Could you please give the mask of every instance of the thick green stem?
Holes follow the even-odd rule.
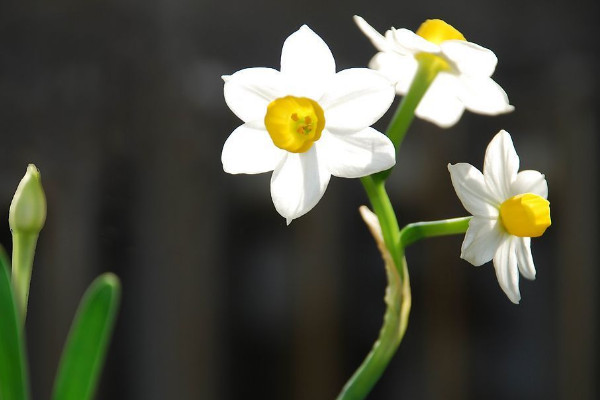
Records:
[[[438,57],[430,54],[421,54],[418,58],[418,69],[407,93],[401,101],[388,127],[386,134],[390,139],[395,147],[397,154],[411,123],[414,118],[416,108],[439,72],[445,68],[445,62]],[[384,186],[391,169],[389,169],[361,179],[375,212],[379,219],[385,241],[402,278],[401,258],[403,257],[403,252],[396,248],[399,228],[394,211]]]
[[[377,341],[361,365],[346,384],[337,400],[359,400],[365,398],[382,375],[402,340],[408,321],[411,304],[410,287],[401,234],[393,207],[385,189],[385,182],[391,171],[390,169],[361,179],[379,223],[384,243],[379,246],[385,260],[387,252],[389,259],[385,261],[388,282],[385,299],[387,305],[383,324]],[[386,133],[398,151],[412,121],[417,107],[429,87],[439,72],[445,68],[445,62],[435,55],[423,54],[418,58],[419,66],[408,93],[403,98],[388,128]]]
[[[463,217],[459,218],[449,219],[444,220],[412,223],[404,227],[400,232],[400,246],[404,248],[423,238],[427,238],[465,233],[472,217]]]
[[[386,305],[386,311],[384,315],[384,322],[380,331],[378,340],[374,344],[370,352],[360,366],[346,384],[336,400],[361,400],[367,396],[384,372],[401,342],[407,327],[411,304],[411,295],[406,262],[403,257],[401,267],[405,279],[401,281],[395,267],[386,261],[386,272],[388,280],[385,299]]]
[[[32,269],[37,241],[39,235],[37,234],[20,232],[20,233],[13,232],[13,245],[12,268],[12,283],[21,322],[23,324],[25,323],[27,311],[28,298]]]
[[[414,223],[406,226],[401,230],[397,230],[397,222],[384,187],[384,181],[375,182],[371,179],[363,178],[363,183],[378,217],[380,223],[382,235],[385,243],[380,245],[380,249],[384,257],[388,282],[385,299],[386,307],[383,324],[378,339],[374,344],[372,349],[358,369],[345,385],[337,400],[360,400],[365,398],[370,392],[386,369],[402,340],[407,327],[411,304],[411,293],[407,265],[404,256],[405,247],[421,239],[463,233],[467,230],[471,217],[466,217],[435,221]]]
[[[394,210],[385,188],[385,181],[377,179],[372,176],[362,177],[361,180],[369,198],[374,211],[378,217],[386,247],[390,253],[396,267],[401,281],[404,277],[404,271],[402,267],[402,260],[404,255],[403,248],[398,246],[400,235],[399,227]]]
[[[379,238],[378,229],[368,224],[377,242],[385,263],[386,274],[388,283],[385,296],[386,310],[384,316],[384,321],[377,340],[363,362],[346,384],[336,400],[358,400],[363,399],[368,395],[387,367],[403,338],[408,322],[411,304],[411,295],[408,271],[404,257],[404,250],[400,245],[400,232],[393,207],[385,189],[385,180],[377,179],[371,175],[361,179],[376,215],[381,229]]]

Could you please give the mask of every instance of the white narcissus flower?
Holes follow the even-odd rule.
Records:
[[[491,50],[467,41],[460,32],[442,20],[426,20],[415,33],[407,29],[391,29],[385,32],[385,36],[381,35],[362,18],[358,16],[353,16],[357,25],[379,51],[370,62],[370,67],[383,73],[396,83],[397,94],[405,95],[408,91],[417,71],[419,61],[424,57],[433,57],[442,69],[437,75],[416,109],[415,115],[445,128],[454,125],[461,117],[465,109],[481,114],[495,115],[512,111],[514,107],[510,105],[505,91],[491,78],[497,63],[497,58]]]
[[[370,127],[387,111],[395,96],[393,84],[380,73],[366,68],[347,69],[336,73],[334,59],[327,44],[307,26],[303,26],[285,40],[281,56],[281,71],[269,68],[247,68],[225,77],[224,94],[227,105],[245,123],[232,132],[223,146],[222,161],[225,172],[253,174],[274,171],[271,180],[271,194],[276,209],[289,223],[312,209],[322,197],[332,175],[347,178],[361,177],[391,168],[395,163],[395,149],[390,140],[383,134]]]
[[[528,170],[519,172],[519,158],[515,150],[510,135],[502,130],[492,140],[486,150],[483,173],[468,163],[448,164],[454,188],[465,209],[473,215],[462,245],[461,257],[475,266],[479,266],[493,259],[494,266],[499,284],[512,302],[517,304],[520,300],[519,283],[519,271],[526,279],[534,280],[536,272],[530,248],[531,237],[540,237],[551,224],[549,202],[547,201],[548,189],[544,175],[536,171]]]

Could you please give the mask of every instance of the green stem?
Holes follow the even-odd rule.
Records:
[[[361,179],[379,222],[384,243],[379,245],[384,259],[387,279],[388,283],[385,296],[386,310],[384,316],[384,321],[377,340],[363,362],[348,381],[338,396],[336,400],[356,400],[365,399],[384,372],[396,351],[404,335],[408,322],[411,304],[411,298],[407,267],[404,257],[404,250],[400,245],[400,231],[393,207],[385,188],[385,180],[377,179],[371,175]]]
[[[374,211],[378,217],[382,232],[383,237],[387,248],[390,253],[396,267],[401,281],[404,277],[404,271],[402,267],[402,261],[404,254],[403,248],[397,245],[400,239],[400,232],[399,227],[394,210],[388,195],[385,189],[385,181],[376,178],[372,176],[368,176],[361,179]]]
[[[374,211],[378,218],[385,246],[382,252],[389,251],[392,263],[386,261],[386,270],[388,282],[385,299],[387,305],[383,324],[377,341],[361,365],[346,384],[337,400],[357,400],[365,398],[382,375],[402,340],[407,325],[411,304],[410,287],[401,234],[393,207],[385,188],[385,182],[392,168],[361,179]],[[447,66],[445,61],[434,55],[422,54],[417,56],[419,66],[408,92],[402,100],[391,121],[386,133],[394,145],[397,153],[413,119],[416,108],[439,72]]]
[[[439,68],[432,68],[432,62],[419,62],[417,71],[408,91],[402,100],[388,127],[387,132],[388,136],[396,147],[397,152],[405,136],[411,123],[415,116],[415,110],[439,71]]]
[[[436,56],[424,55],[419,60],[417,71],[408,91],[400,103],[387,129],[386,134],[394,144],[397,154],[410,125],[414,119],[415,115],[415,111],[420,102],[437,75],[443,68]],[[384,180],[390,175],[392,168],[373,175],[378,179]]]
[[[39,235],[37,233],[13,232],[13,246],[12,269],[12,283],[14,291],[21,324],[24,325],[26,319],[28,299],[31,275],[37,240]]]
[[[378,340],[374,344],[372,349],[363,362],[346,384],[336,400],[357,400],[364,399],[371,391],[384,372],[401,342],[407,327],[411,304],[411,295],[406,262],[403,257],[401,266],[405,278],[402,282],[394,265],[386,264],[386,273],[388,280],[388,285],[385,296],[386,310],[384,317],[384,322],[380,331]]]
[[[472,217],[463,217],[458,218],[435,221],[413,223],[405,226],[400,232],[400,246],[405,248],[410,245],[421,239],[442,236],[465,233]]]

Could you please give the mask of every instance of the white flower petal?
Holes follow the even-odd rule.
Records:
[[[530,280],[534,280],[536,275],[535,265],[534,264],[530,246],[531,238],[527,237],[517,237],[513,239],[515,242],[518,265],[519,270],[524,277]]]
[[[503,242],[500,245],[493,259],[493,262],[499,284],[507,296],[513,303],[518,304],[521,298],[518,284],[519,280],[519,274],[517,264],[517,258],[515,245],[516,243],[516,237],[511,236],[507,236]]]
[[[488,218],[497,218],[499,214],[498,208],[500,205],[490,194],[483,177],[482,173],[477,169],[468,163],[460,163],[456,164],[448,164],[448,168],[451,175],[451,180],[458,197],[466,210],[473,215]]]
[[[460,118],[464,111],[464,106],[461,100],[457,97],[459,92],[458,81],[456,77],[447,73],[440,72],[427,91],[414,113],[419,117],[435,124],[443,128],[449,127],[455,124]]]
[[[303,215],[312,209],[322,197],[330,180],[330,175],[325,164],[318,159],[315,145],[305,153],[288,153],[284,161],[274,172],[271,179],[271,194],[276,210],[286,219],[288,224],[294,219]]]
[[[493,79],[483,76],[482,77],[465,75],[459,76],[460,86],[460,90],[458,95],[468,110],[478,113],[488,115],[496,115],[513,111],[514,107],[510,104],[506,93]]]
[[[444,55],[456,65],[460,72],[471,75],[490,77],[494,72],[497,62],[497,57],[491,50],[471,42],[460,40],[448,40],[439,44]]]
[[[396,83],[396,93],[403,95],[407,93],[416,73],[418,66],[417,60],[411,55],[406,56],[391,52],[378,52],[371,60],[369,64],[369,68],[374,69],[386,76],[387,78]]]
[[[544,175],[537,171],[533,170],[525,170],[518,173],[514,182],[512,182],[511,187],[510,195],[513,196],[526,193],[530,193],[538,195],[546,199],[548,195],[548,186]]]
[[[319,102],[325,113],[326,126],[335,129],[347,129],[360,130],[373,124],[386,112],[393,101],[395,96],[394,86],[391,81],[378,72],[365,68],[355,68],[342,71],[334,75],[327,86],[324,94]]]
[[[335,73],[335,61],[329,48],[323,40],[307,26],[303,25],[300,29],[288,37],[285,41],[282,49],[281,60],[281,72],[285,75],[287,83],[291,86],[291,91],[289,94],[301,97],[307,97],[318,101],[322,95],[324,87]]]
[[[247,68],[239,71],[230,76],[224,77],[225,82],[224,91],[225,100],[230,109],[241,119],[246,122],[263,119],[266,113],[267,106],[272,100],[285,95],[285,83],[281,76],[280,72],[270,68]]]
[[[395,163],[395,148],[388,137],[372,128],[368,127],[360,131],[342,134],[324,131],[321,138],[316,144],[320,159],[324,160],[330,173],[335,176],[347,178],[358,178],[391,168]]]
[[[474,216],[469,222],[469,227],[466,233],[461,249],[461,258],[475,266],[479,266],[491,260],[496,253],[498,248],[504,239],[506,235],[503,231],[498,220],[479,217]]]
[[[285,157],[285,151],[276,147],[270,137],[264,126],[260,127],[260,123],[252,124],[248,123],[236,128],[226,141],[224,145],[221,157],[224,171],[231,174],[245,173],[246,174],[256,174],[274,170]]]
[[[360,16],[354,15],[353,19],[359,28],[371,42],[379,51],[389,51],[393,49],[393,43],[389,41],[369,24]]]
[[[400,29],[392,29],[394,39],[397,46],[404,50],[404,52],[409,53],[416,54],[420,52],[423,52],[435,54],[440,53],[441,49],[439,45],[431,42],[411,31],[407,29],[402,28]]]
[[[483,173],[486,183],[490,190],[499,201],[502,202],[510,197],[512,183],[516,178],[519,167],[519,158],[514,147],[510,134],[502,129],[491,141],[486,150],[485,156]]]

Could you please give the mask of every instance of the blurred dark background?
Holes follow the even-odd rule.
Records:
[[[29,162],[41,169],[48,200],[48,221],[41,235],[32,279],[27,334],[34,398],[48,399],[60,352],[80,296],[95,276],[113,270],[124,283],[122,307],[97,397],[103,399],[332,399],[369,350],[381,326],[385,275],[378,253],[356,209],[367,202],[359,181],[333,178],[321,203],[288,227],[271,204],[268,174],[244,177],[224,174],[220,160],[222,144],[240,122],[224,103],[220,76],[251,66],[279,67],[280,47],[287,36],[306,23],[330,45],[339,69],[365,66],[375,50],[352,22],[352,14],[360,14],[381,32],[391,26],[415,29],[427,18],[441,18],[460,29],[469,40],[493,49],[500,60],[494,77],[505,89],[517,111],[507,116],[487,117],[466,113],[458,125],[445,131],[423,121],[414,122],[388,187],[402,223],[467,215],[453,192],[446,163],[467,161],[481,169],[486,144],[500,128],[511,132],[524,169],[535,169],[547,174],[554,225],[532,245],[539,278],[533,282],[521,279],[522,304],[514,306],[499,289],[491,263],[476,269],[459,258],[462,237],[436,239],[412,246],[407,253],[412,282],[413,308],[406,338],[370,399],[598,399],[598,196],[598,3],[591,1],[304,1],[300,2],[68,0],[5,2],[0,6],[0,214],[7,216],[10,199]],[[0,229],[1,242],[10,249],[10,234],[6,217]],[[376,126],[384,130],[389,114]]]

